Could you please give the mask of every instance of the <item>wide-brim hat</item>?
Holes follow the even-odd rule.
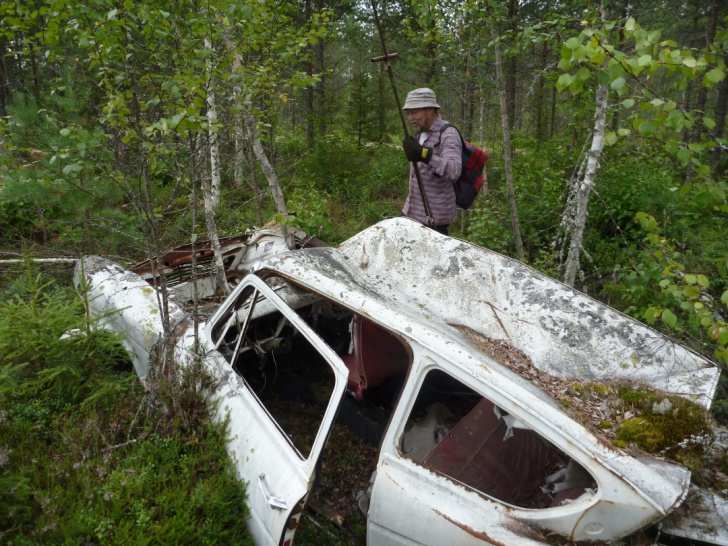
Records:
[[[418,88],[408,92],[403,109],[404,110],[424,108],[440,108],[440,106],[437,102],[435,92],[429,88]]]

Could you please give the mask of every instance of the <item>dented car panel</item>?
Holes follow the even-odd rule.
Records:
[[[313,483],[314,470],[346,386],[355,402],[366,401],[368,393],[396,379],[402,383],[382,436],[367,517],[367,544],[546,544],[547,533],[576,541],[613,541],[665,517],[684,501],[689,485],[689,471],[674,463],[617,449],[574,420],[547,393],[474,343],[473,333],[516,346],[537,369],[555,376],[585,381],[624,380],[640,382],[710,407],[720,371],[709,361],[634,320],[507,257],[437,233],[405,218],[380,222],[335,248],[312,248],[256,254],[243,247],[230,260],[239,274],[250,273],[204,325],[201,335],[206,367],[221,380],[219,419],[229,414],[232,438],[228,447],[251,498],[251,528],[261,545],[291,540],[304,500]],[[334,375],[333,387],[318,399],[322,415],[309,452],[304,455],[284,423],[273,415],[276,404],[265,381],[257,391],[252,369],[297,339],[307,340]],[[149,355],[162,334],[158,313],[150,311],[157,295],[142,278],[100,258],[86,258],[83,273],[90,285],[90,310],[96,316],[104,316],[104,325],[126,335],[126,345],[141,379],[148,377]],[[338,306],[330,325],[349,323],[349,330],[324,341],[312,327],[330,305]],[[177,339],[177,360],[189,361],[195,339],[190,328]],[[432,440],[410,450],[405,440],[433,423]],[[488,477],[496,470],[522,476],[527,468],[534,475],[514,485]],[[456,415],[432,411],[457,393],[463,394],[455,405]],[[185,313],[175,301],[170,308],[171,323],[184,325]],[[192,292],[182,281],[174,296],[179,303]],[[288,279],[273,290],[260,279]],[[387,374],[387,357],[397,361],[397,373]],[[377,340],[377,351],[361,350],[368,340]],[[406,348],[394,359],[395,338]],[[350,338],[348,351],[332,346]],[[301,347],[288,352],[292,367]],[[470,451],[483,461],[483,465],[467,459]],[[281,318],[265,323],[276,312]]]
[[[324,355],[335,375],[335,386],[320,427],[309,453],[304,457],[297,453],[276,428],[265,409],[256,399],[239,376],[231,371],[227,361],[214,349],[211,326],[226,310],[224,305],[203,330],[202,337],[209,369],[221,382],[216,394],[218,419],[222,420],[230,416],[229,426],[230,440],[228,449],[236,465],[239,477],[247,484],[248,502],[251,514],[250,529],[257,543],[263,545],[278,545],[297,506],[305,497],[310,486],[316,464],[346,385],[348,371],[341,361],[283,302],[272,290],[259,279],[251,276],[232,293],[227,302],[233,301],[246,287],[252,286],[262,294]]]

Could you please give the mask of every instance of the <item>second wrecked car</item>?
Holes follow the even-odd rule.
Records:
[[[198,354],[219,385],[214,395],[218,419],[230,418],[229,451],[241,480],[247,484],[251,531],[259,545],[291,545],[333,423],[342,422],[378,449],[365,502],[368,545],[539,545],[562,541],[612,542],[666,517],[687,498],[691,472],[672,461],[618,447],[566,409],[537,377],[567,382],[624,382],[645,386],[710,408],[720,370],[709,361],[646,326],[510,258],[437,233],[407,219],[391,219],[367,229],[337,247],[287,249],[282,237],[272,230],[229,242],[226,264],[241,280],[222,304],[212,303],[198,329]],[[100,257],[86,257],[77,271],[90,284],[89,309],[109,328],[124,334],[124,343],[142,380],[150,377],[150,356],[161,343],[162,326],[154,284],[158,278],[146,264],[133,273]],[[193,294],[189,260],[170,264],[170,283],[169,317],[175,331],[174,352],[179,363],[192,362],[196,338],[188,302]],[[199,299],[212,291],[203,278],[196,280]]]

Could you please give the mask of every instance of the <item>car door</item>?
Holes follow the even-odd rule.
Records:
[[[368,518],[368,545],[384,546],[457,544],[461,545],[502,544],[526,546],[546,543],[513,516],[522,515],[524,520],[563,523],[570,531],[591,518],[581,516],[591,508],[599,519],[597,482],[587,469],[539,435],[512,411],[507,411],[479,392],[471,378],[429,356],[417,358],[416,346],[415,367],[384,442],[373,488]],[[598,538],[603,529],[595,525],[593,529]],[[625,521],[631,516],[619,514]]]
[[[238,475],[246,484],[250,512],[249,527],[258,545],[290,544],[308,492],[312,484],[317,461],[328,434],[345,388],[348,371],[339,358],[270,287],[257,277],[250,275],[242,282],[208,323],[204,333],[206,344],[210,350],[206,360],[220,382],[217,398],[217,411],[220,419],[228,419],[230,439],[228,449],[234,461]],[[317,394],[316,411],[311,411],[311,404],[290,402],[287,392],[296,389],[296,381],[289,377],[300,377],[304,383],[305,375],[289,376],[289,368],[319,374],[326,379],[327,391],[325,395]],[[296,427],[297,412],[317,414],[306,422],[307,429],[301,433]]]

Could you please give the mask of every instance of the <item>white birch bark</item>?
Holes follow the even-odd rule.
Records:
[[[244,115],[246,122],[246,127],[252,146],[255,155],[260,164],[269,186],[277,211],[286,218],[288,218],[288,212],[283,193],[276,173],[267,156],[260,140],[257,134],[256,121],[253,115],[247,110]]]
[[[608,89],[606,85],[599,85],[596,94],[595,120],[591,146],[587,154],[586,166],[583,172],[583,176],[579,182],[575,196],[575,207],[572,207],[574,218],[564,218],[564,225],[570,226],[570,236],[568,253],[564,267],[563,282],[573,287],[580,264],[580,255],[582,248],[583,236],[586,224],[590,194],[593,187],[599,164],[600,157],[604,146],[608,100]],[[571,215],[567,209],[564,215]]]
[[[510,130],[510,123],[508,113],[508,98],[506,93],[504,81],[502,53],[500,44],[498,40],[499,36],[495,36],[496,75],[498,92],[500,101],[501,119],[501,125],[503,137],[503,156],[508,198],[511,212],[511,223],[513,239],[515,244],[517,257],[521,260],[525,259],[523,244],[521,235],[513,177],[512,168],[512,150]]]
[[[207,111],[208,131],[210,162],[212,200],[213,208],[217,209],[220,197],[220,159],[217,124],[218,118],[217,114],[216,101],[213,79],[212,60],[212,55],[209,55],[207,63],[207,79],[208,83],[207,92]],[[205,38],[204,43],[206,49],[212,50],[212,45],[209,39]]]
[[[234,158],[233,173],[234,185],[239,188],[242,184],[245,159],[245,142],[242,117],[236,114],[234,124]],[[241,55],[237,53],[234,56],[232,66],[232,76],[234,81],[242,65]],[[238,105],[241,97],[241,87],[237,82],[233,84],[232,101],[234,105]],[[231,49],[231,43],[226,39],[226,46]]]
[[[220,173],[219,148],[217,126],[217,114],[212,66],[212,55],[210,55],[207,64],[208,79],[207,94],[208,145],[209,149],[210,176],[203,176],[202,178],[205,219],[208,237],[211,242],[214,256],[214,269],[217,289],[227,294],[231,291],[227,282],[215,217],[215,213],[219,205],[220,197]],[[205,47],[211,50],[212,45],[209,39],[205,38]]]
[[[210,177],[202,176],[202,184],[205,219],[208,237],[211,242],[214,256],[214,271],[217,289],[223,291],[224,295],[230,293],[230,288],[227,282],[226,276],[219,238],[216,225],[215,212],[215,205],[212,198],[213,191]]]

